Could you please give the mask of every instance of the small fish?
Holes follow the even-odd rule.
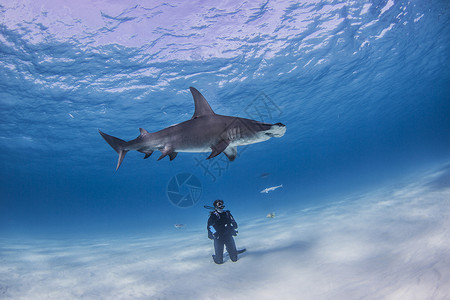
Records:
[[[269,177],[270,173],[263,173],[259,176],[262,178],[266,178]]]
[[[185,226],[184,224],[174,224],[174,227],[178,229],[179,229]]]
[[[274,218],[275,216],[275,212],[274,212],[267,214],[266,218]]]
[[[278,188],[279,188],[283,187],[282,183],[281,185],[272,187],[266,188],[259,193],[268,193],[269,191],[273,191],[277,189]]]

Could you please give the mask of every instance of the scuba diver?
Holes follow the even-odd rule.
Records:
[[[235,263],[238,259],[237,255],[245,251],[245,249],[237,250],[233,236],[237,236],[237,230],[238,226],[229,210],[224,211],[224,204],[223,200],[215,200],[213,204],[214,210],[210,214],[207,224],[208,238],[214,241],[215,255],[212,256],[215,263],[218,264],[223,264],[223,255],[224,245],[226,246],[230,259]]]

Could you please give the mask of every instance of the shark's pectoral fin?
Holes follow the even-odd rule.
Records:
[[[235,147],[229,146],[223,151],[224,153],[230,161],[234,161],[237,156],[237,148]]]
[[[213,158],[221,153],[229,146],[230,142],[228,139],[224,140],[223,139],[211,146],[212,151],[210,155],[207,159]]]
[[[174,151],[173,147],[171,146],[166,145],[161,151],[161,156],[157,159],[160,160],[166,156],[167,156],[168,154],[171,159],[172,160],[176,157],[177,153],[175,152]]]

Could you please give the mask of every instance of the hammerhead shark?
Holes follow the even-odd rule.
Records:
[[[223,152],[231,162],[237,157],[237,147],[250,144],[266,141],[272,137],[282,137],[286,131],[286,127],[283,123],[270,124],[244,118],[215,114],[204,97],[197,89],[190,87],[190,90],[193,96],[195,105],[195,111],[191,119],[175,125],[170,126],[154,133],[150,133],[144,129],[140,128],[140,135],[135,139],[128,142],[104,133],[99,130],[99,132],[105,140],[119,155],[116,171],[120,166],[125,156],[128,151],[135,150],[145,154],[144,159],[147,159],[156,150],[161,151],[161,156],[157,159],[160,160],[168,155],[171,161],[177,156],[178,152],[212,152],[207,159],[213,158]]]

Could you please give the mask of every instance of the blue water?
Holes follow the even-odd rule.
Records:
[[[173,224],[185,224],[187,228],[200,228],[206,224],[207,212],[203,207],[220,197],[239,221],[273,212],[288,213],[292,210],[317,206],[350,194],[380,187],[425,169],[445,164],[450,158],[450,6],[448,1],[277,1],[227,2],[216,6],[203,1],[170,3],[132,1],[114,2],[88,1],[61,4],[49,1],[0,1],[0,233],[11,236],[88,236],[144,234],[151,236],[175,229]],[[167,158],[157,161],[159,153],[144,161],[142,153],[129,152],[120,169],[115,173],[117,155],[98,133],[98,129],[128,141],[138,136],[140,127],[152,132],[189,119],[195,110],[188,86],[193,86],[202,92],[216,113],[286,124],[287,131],[284,137],[238,149],[239,157],[229,165],[222,154],[212,162],[204,160],[203,154],[180,153],[173,162]],[[200,179],[203,191],[197,204],[188,208],[175,207],[167,197],[168,184],[172,177],[185,171]],[[282,188],[267,194],[260,194],[261,189],[282,184]],[[205,171],[214,162],[221,168]]]

